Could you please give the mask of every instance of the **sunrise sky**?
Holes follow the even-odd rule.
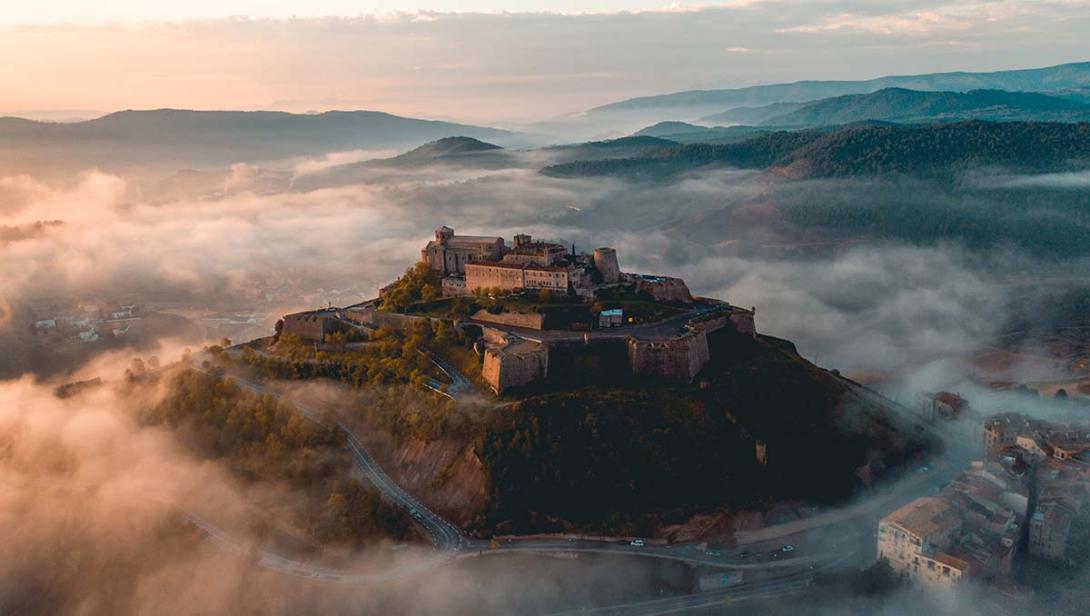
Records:
[[[1090,60],[1090,0],[753,0],[670,4],[653,0],[544,1],[446,0],[403,2],[196,0],[169,3],[126,0],[97,3],[58,0],[17,3],[0,12],[0,114],[78,116],[130,108],[279,109],[291,111],[373,109],[408,115],[502,124],[542,119],[633,96],[700,87],[726,87],[809,78],[855,78],[946,70],[992,70]]]

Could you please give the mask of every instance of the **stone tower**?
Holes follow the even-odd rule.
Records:
[[[602,281],[605,285],[620,282],[620,272],[616,252],[613,248],[604,247],[595,249],[593,256],[595,268],[598,270],[602,277]]]

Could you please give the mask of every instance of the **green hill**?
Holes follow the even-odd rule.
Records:
[[[833,130],[782,131],[763,135],[735,144],[697,144],[665,146],[643,156],[612,160],[584,160],[545,167],[541,173],[557,177],[583,177],[608,175],[654,180],[701,168],[718,166],[751,169],[788,169],[793,177],[836,177],[902,174],[931,176],[947,175],[976,166],[986,165],[1026,171],[1068,170],[1090,166],[1090,124],[969,121],[925,126],[905,126],[874,124],[841,127]]]

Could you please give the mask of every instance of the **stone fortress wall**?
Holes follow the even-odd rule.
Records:
[[[710,353],[707,335],[725,327],[729,321],[728,316],[719,316],[706,320],[695,320],[687,326],[688,331],[677,337],[665,340],[641,340],[630,336],[627,341],[629,361],[633,374],[675,380],[690,381],[700,372],[710,359]]]
[[[543,380],[548,375],[549,345],[524,340],[516,336],[502,333],[491,329],[491,335],[486,335],[486,339],[491,338],[493,343],[485,349],[482,368],[482,376],[496,394],[500,394],[512,388]]]
[[[529,340],[495,327],[482,325],[483,359],[482,376],[497,395],[515,387],[543,380],[548,376],[550,345],[577,347],[591,346],[595,343],[624,344],[627,350],[628,367],[633,375],[690,382],[711,359],[707,335],[726,327],[743,334],[755,334],[752,312],[731,308],[729,312],[696,317],[685,326],[685,331],[673,338],[643,339],[635,337],[602,339],[542,341]],[[362,305],[343,309],[323,310],[285,315],[283,333],[292,333],[307,341],[323,341],[328,334],[354,327],[376,328],[383,327],[408,332],[420,324],[442,319],[381,312],[372,305]],[[540,330],[540,315],[503,314],[495,315],[494,325]]]
[[[693,300],[689,289],[684,281],[679,278],[656,276],[648,276],[636,274],[625,274],[626,279],[630,278],[635,285],[635,292],[650,295],[655,301],[670,303],[680,303],[691,304]]]
[[[327,336],[345,328],[339,327],[334,313],[330,311],[310,311],[285,315],[282,319],[283,323],[282,334],[293,334],[301,340],[308,341],[324,341]]]
[[[710,358],[706,334],[701,330],[688,332],[677,338],[663,341],[628,338],[628,352],[631,371],[637,375],[688,381],[697,375]]]
[[[471,317],[474,321],[519,327],[534,330],[544,330],[545,315],[540,313],[506,312],[495,314],[491,313],[484,309],[480,309]]]

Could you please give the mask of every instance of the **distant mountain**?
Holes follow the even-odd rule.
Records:
[[[478,154],[485,152],[496,152],[504,149],[499,146],[470,137],[460,136],[446,137],[423,145],[397,156],[389,160],[404,162],[429,162]]]
[[[330,112],[306,115],[276,112],[197,111],[162,109],[147,111],[123,111],[89,121],[70,123],[48,123],[12,118],[0,118],[0,167],[66,164],[84,166],[114,166],[168,164],[221,164],[240,161],[269,160],[355,149],[371,150],[401,148],[445,137],[463,136],[509,144],[520,144],[519,134],[497,129],[438,121],[409,118],[371,111]]]
[[[900,88],[888,88],[869,94],[841,96],[805,104],[792,104],[795,108],[779,114],[772,112],[785,109],[782,103],[737,114],[740,108],[710,117],[722,120],[750,116],[764,108],[770,111],[761,123],[765,126],[789,128],[834,125],[871,120],[895,122],[927,122],[978,119],[997,121],[1090,121],[1090,106],[1063,98],[1028,92],[1010,92],[994,90],[976,90],[965,93],[917,91]]]
[[[662,149],[679,145],[674,141],[647,135],[636,135],[617,139],[551,146],[539,150],[551,158],[553,164],[560,164],[573,161],[605,160],[639,158],[649,155]]]
[[[787,103],[781,102],[757,107],[736,107],[725,111],[700,118],[700,122],[752,125],[760,124],[771,118],[786,114],[804,107],[809,103]]]
[[[683,122],[668,121],[656,124],[637,131],[633,136],[654,136],[671,141],[684,144],[693,143],[715,143],[719,144],[739,142],[770,131],[766,129],[750,126],[720,126],[710,127],[691,124]]]
[[[697,117],[741,106],[759,106],[782,102],[804,102],[850,94],[864,94],[893,87],[917,90],[963,92],[982,89],[991,89],[1026,92],[1058,92],[1090,88],[1090,62],[1080,62],[1043,68],[989,72],[957,72],[885,77],[860,81],[802,81],[791,83],[754,86],[744,88],[711,90],[693,90],[661,95],[640,97],[601,106],[590,110],[591,114],[627,113],[670,110],[673,117]]]
[[[676,136],[697,133],[702,133],[708,130],[710,127],[696,125],[684,122],[676,121],[663,121],[635,132],[633,136],[647,136],[668,139],[672,136]]]
[[[941,175],[975,166],[992,166],[1029,171],[1061,170],[1090,167],[1090,123],[1072,124],[1011,122],[997,123],[973,121],[923,126],[859,125],[827,130],[784,131],[766,134],[738,143],[721,145],[699,144],[664,146],[642,157],[617,160],[582,160],[546,167],[541,173],[557,177],[618,176],[640,179],[656,180],[700,168],[716,166],[756,169],[778,168],[791,177],[831,177],[883,175],[888,174]]]

